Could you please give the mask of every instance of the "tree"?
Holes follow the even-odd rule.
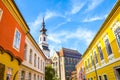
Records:
[[[55,71],[52,67],[52,66],[49,65],[45,67],[45,80],[56,80],[54,79],[55,75]]]

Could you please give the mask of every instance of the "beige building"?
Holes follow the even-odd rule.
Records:
[[[77,63],[81,58],[81,54],[76,50],[69,49],[65,48],[62,48],[58,53],[56,50],[51,58],[52,62],[52,65],[55,70],[57,75],[60,80],[69,80],[71,77],[71,72],[75,70],[75,66]]]
[[[55,51],[51,58],[52,62],[52,66],[54,69],[57,77],[60,79],[60,63],[59,59],[60,61],[59,56],[59,52],[57,51]]]
[[[19,80],[44,80],[45,74],[45,64],[46,58],[44,54],[38,45],[30,34],[29,32],[26,37],[24,51],[24,60],[21,65],[19,73]]]

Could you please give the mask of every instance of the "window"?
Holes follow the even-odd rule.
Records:
[[[107,75],[103,75],[104,79],[104,80],[108,80],[107,77]]]
[[[39,59],[40,60],[38,56],[38,68],[39,70],[39,64],[40,66],[39,62],[40,62]]]
[[[39,80],[39,74],[37,77],[37,80]]]
[[[8,67],[6,76],[6,80],[12,80],[12,77],[13,73],[12,75],[13,69],[9,67]]]
[[[106,48],[108,55],[112,54],[112,50],[108,39],[106,39],[105,42]]]
[[[26,61],[27,49],[27,44],[25,44],[24,51],[24,58]]]
[[[31,80],[31,73],[29,73],[28,78],[28,80]]]
[[[5,65],[0,63],[0,79],[3,80],[4,80],[5,69]]]
[[[116,38],[117,42],[120,49],[120,27],[119,27],[114,31]]]
[[[42,59],[41,61],[41,71],[42,69]]]
[[[30,63],[32,63],[32,49],[30,49],[29,60]]]
[[[102,50],[100,46],[96,47],[98,48],[98,51],[100,55],[100,59],[103,60],[104,59]]]
[[[44,41],[46,41],[46,38],[44,36]]]
[[[0,7],[0,20],[1,22],[3,11]]]
[[[90,67],[90,62],[88,58],[88,67]]]
[[[34,80],[36,80],[36,74],[34,74]]]
[[[36,54],[34,54],[34,67],[36,67]]]
[[[99,76],[99,80],[102,80],[102,78],[103,77]]]
[[[15,31],[14,38],[13,47],[18,50],[19,50],[20,46],[20,40],[21,36],[20,32],[16,29]]]
[[[92,67],[94,65],[94,61],[92,57],[92,56],[91,54],[91,59]]]
[[[91,79],[92,80],[93,80],[92,76]]]
[[[97,55],[95,51],[94,54],[94,55],[96,62],[97,64],[98,62]]]
[[[41,75],[41,80],[42,80],[42,76]]]
[[[44,61],[43,64],[43,73],[45,68],[44,67]]]
[[[21,79],[19,80],[25,80],[25,71],[21,71]]]

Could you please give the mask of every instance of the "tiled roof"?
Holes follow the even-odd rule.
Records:
[[[80,58],[82,55],[76,50],[64,48],[62,48],[60,52],[60,56],[71,57]]]

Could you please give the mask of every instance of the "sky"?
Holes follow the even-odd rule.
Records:
[[[40,31],[42,24],[42,20],[44,16],[45,20],[45,26],[47,30],[47,35],[48,35],[47,39],[49,46],[51,53],[50,51],[51,56],[55,50],[58,51],[63,47],[72,49],[77,50],[82,54],[84,54],[85,51],[94,37],[97,32],[98,31],[108,15],[114,6],[117,1],[118,0],[33,0],[15,0],[15,2],[25,20],[30,29],[30,33],[31,33],[33,37],[36,41],[38,44],[39,40]]]

